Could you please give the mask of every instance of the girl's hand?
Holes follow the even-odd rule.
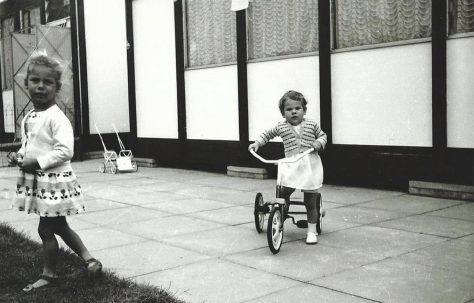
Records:
[[[259,148],[259,144],[255,142],[251,144],[250,144],[248,148],[249,152],[252,148],[255,152],[257,152]]]
[[[29,173],[33,173],[37,170],[41,169],[40,168],[39,164],[36,159],[29,158],[25,158],[22,162],[18,162],[18,166],[24,171]]]
[[[322,145],[319,141],[315,140],[312,144],[312,148],[313,147],[315,152],[319,152],[323,150],[323,146]]]
[[[7,159],[8,163],[10,166],[14,166],[17,165],[18,161],[17,154],[16,152],[9,152],[7,155]]]

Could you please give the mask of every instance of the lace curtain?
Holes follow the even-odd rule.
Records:
[[[302,53],[313,52],[318,50],[318,0],[253,0],[250,4],[248,11],[248,34],[249,38],[248,49],[249,59],[261,58]]]
[[[231,4],[231,0],[185,0],[186,8],[187,67],[191,67],[232,62],[236,62],[236,27],[235,12],[230,10]]]
[[[431,0],[335,0],[336,30],[336,48],[341,48],[405,40],[429,37],[431,36]]]
[[[450,29],[450,33],[459,33],[474,32],[474,0],[453,0],[453,6],[451,14],[455,14],[451,16],[452,20],[452,28]]]

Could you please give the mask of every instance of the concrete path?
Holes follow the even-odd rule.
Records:
[[[474,302],[474,203],[414,196],[399,192],[326,185],[322,190],[324,205],[327,211],[318,245],[311,246],[304,244],[305,230],[296,228],[289,220],[285,222],[284,243],[279,254],[273,256],[268,247],[265,233],[258,234],[254,228],[253,207],[256,192],[262,192],[265,199],[274,196],[275,180],[259,180],[231,177],[221,174],[166,168],[139,168],[138,172],[113,175],[98,173],[100,159],[74,162],[73,166],[87,197],[88,213],[68,218],[70,224],[80,235],[93,254],[103,262],[106,268],[137,282],[159,286],[188,302],[242,303],[249,302]],[[0,221],[8,222],[19,230],[23,230],[39,241],[36,231],[39,217],[9,210],[8,190],[15,185],[16,168],[0,168]]]

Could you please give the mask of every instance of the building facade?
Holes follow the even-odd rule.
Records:
[[[341,0],[322,1],[252,0],[246,10],[231,11],[231,0],[76,0],[61,3],[69,8],[71,40],[76,129],[82,151],[102,150],[95,126],[110,134],[106,140],[114,141],[112,122],[136,156],[155,158],[160,165],[225,172],[227,165],[262,167],[260,163],[249,155],[247,147],[262,131],[282,119],[276,102],[289,89],[301,91],[309,101],[307,115],[317,120],[328,135],[329,145],[322,155],[326,182],[379,187],[406,188],[409,180],[423,180],[448,183],[474,184],[474,82],[474,0],[355,1]],[[281,142],[274,141],[260,151],[269,158],[283,157]],[[7,10],[17,16],[22,4],[7,7],[11,0],[0,4],[2,23],[8,18]],[[46,1],[36,1],[40,8],[40,24],[46,24]],[[9,91],[3,87],[3,97]],[[267,167],[273,174],[275,167]]]

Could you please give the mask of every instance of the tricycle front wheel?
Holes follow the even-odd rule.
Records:
[[[268,220],[267,229],[267,238],[268,244],[270,249],[273,254],[277,254],[281,248],[283,237],[283,220],[281,211],[279,207],[273,206]]]

